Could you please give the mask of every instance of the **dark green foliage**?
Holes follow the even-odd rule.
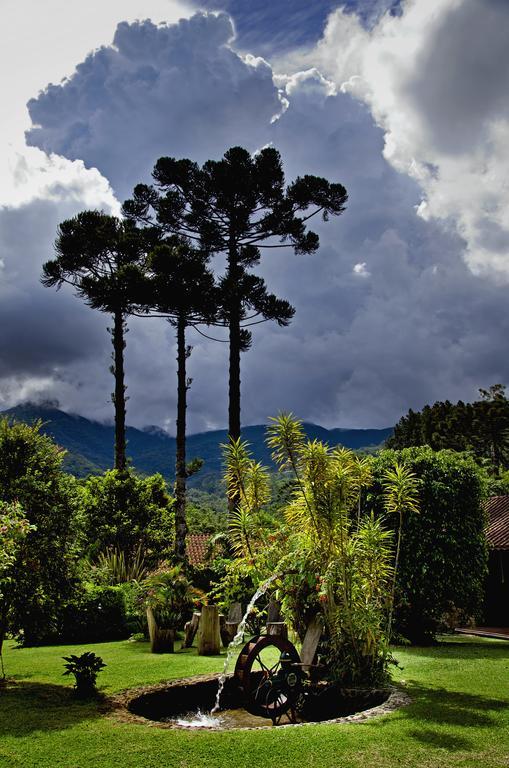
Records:
[[[61,612],[59,630],[56,638],[58,642],[71,643],[78,643],[103,642],[128,638],[138,627],[128,623],[124,591],[121,586],[99,586],[88,584],[81,590],[77,592],[73,600],[69,601]]]
[[[9,628],[25,645],[36,644],[56,631],[60,608],[72,594],[76,570],[77,555],[74,544],[76,537],[75,520],[80,497],[75,479],[61,472],[63,453],[51,439],[40,433],[38,423],[32,426],[0,419],[0,500],[10,503],[19,502],[30,525],[36,526],[29,533],[10,571],[11,583],[5,591],[0,624],[8,623]]]
[[[251,344],[250,326],[259,319],[276,321],[281,326],[289,325],[295,309],[287,302],[268,292],[264,280],[251,272],[260,262],[260,248],[290,247],[299,253],[312,253],[318,248],[318,235],[307,231],[307,220],[318,213],[325,221],[330,214],[339,215],[344,209],[347,197],[344,187],[313,176],[305,176],[286,187],[280,154],[273,147],[266,147],[253,156],[242,147],[231,147],[219,161],[208,160],[202,167],[188,159],[159,158],[153,170],[154,186],[137,185],[132,198],[124,204],[124,214],[133,220],[155,222],[165,233],[193,238],[205,254],[223,254],[226,259],[226,271],[219,281],[220,297],[218,318],[229,328],[229,435],[236,439],[240,437],[240,356]]]
[[[480,390],[481,399],[473,403],[465,403],[461,401],[455,404],[448,401],[435,403],[431,406],[425,406],[421,412],[411,411],[399,421],[394,430],[394,434],[387,440],[387,446],[396,449],[419,445],[428,445],[435,450],[448,449],[459,451],[471,451],[479,460],[487,459],[496,471],[499,467],[509,469],[509,403],[502,385],[494,385],[488,390]]]
[[[101,658],[92,652],[85,652],[79,657],[73,654],[68,657],[63,657],[66,662],[64,675],[68,675],[72,674],[75,678],[75,691],[78,698],[86,699],[95,696],[97,693],[96,683],[97,675],[106,665]]]
[[[134,556],[142,548],[147,564],[154,564],[167,555],[171,550],[173,543],[173,523],[172,501],[168,495],[164,479],[159,475],[143,478],[138,477],[132,472],[122,472],[112,470],[101,475],[89,477],[84,483],[82,525],[85,542],[85,552],[92,560],[109,548],[119,548],[127,557]]]
[[[384,450],[373,461],[374,482],[368,495],[367,507],[383,515],[383,473],[397,460],[414,472],[420,480],[419,494],[420,512],[408,514],[403,521],[401,551],[396,590],[395,631],[415,643],[431,642],[439,630],[444,629],[444,615],[449,612],[456,613],[458,622],[479,615],[483,597],[483,587],[487,566],[487,546],[485,532],[485,514],[483,505],[486,489],[485,474],[470,456],[447,451],[434,452],[430,447],[415,447],[400,451]],[[390,521],[396,530],[399,521]]]
[[[224,494],[213,495],[199,490],[191,488],[188,493],[187,512],[186,510],[189,533],[207,533],[214,534],[227,530],[227,509]]]
[[[159,629],[182,629],[186,621],[190,619],[196,603],[200,596],[198,592],[184,574],[179,564],[173,567],[163,566],[155,571],[146,578],[143,584],[143,592],[142,599],[145,606],[151,608]]]

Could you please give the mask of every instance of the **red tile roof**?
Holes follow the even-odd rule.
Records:
[[[491,549],[500,550],[509,550],[509,495],[503,496],[494,496],[489,499],[487,504],[488,522],[487,536],[489,545]]]
[[[205,564],[207,559],[206,555],[208,544],[211,538],[211,534],[189,534],[186,539],[187,551],[188,559],[190,564],[195,566]]]

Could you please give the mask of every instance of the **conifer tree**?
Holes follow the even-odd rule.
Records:
[[[149,253],[145,270],[140,271],[140,280],[135,292],[136,300],[140,305],[145,316],[166,317],[176,330],[177,350],[177,401],[175,487],[175,554],[178,561],[186,558],[186,486],[188,477],[201,467],[201,461],[195,459],[190,463],[186,464],[186,427],[187,393],[193,380],[187,377],[187,361],[193,348],[186,343],[186,328],[214,322],[217,305],[217,290],[212,273],[207,266],[208,258],[204,253],[195,249],[184,239],[173,236],[163,240]]]
[[[226,269],[219,283],[221,297],[219,319],[229,330],[229,411],[228,426],[230,438],[237,441],[241,430],[240,363],[241,353],[251,345],[251,325],[270,320],[282,326],[288,325],[295,311],[288,302],[269,293],[264,280],[251,272],[259,263],[262,249],[291,248],[297,253],[313,253],[319,246],[318,234],[307,230],[307,221],[320,214],[325,221],[331,215],[340,215],[345,208],[347,193],[342,184],[333,184],[322,178],[305,174],[286,187],[281,158],[276,149],[268,147],[253,155],[241,147],[232,147],[219,161],[209,160],[201,166],[191,160],[163,157],[158,160],[153,171],[154,185],[137,184],[132,198],[124,203],[123,213],[133,220],[150,224],[156,223],[164,232],[188,238],[207,255],[222,254],[226,262]]]
[[[77,296],[84,299],[89,306],[112,315],[111,335],[113,347],[111,371],[116,379],[112,396],[115,412],[115,434],[114,467],[123,472],[126,468],[126,404],[124,364],[125,335],[127,331],[126,317],[133,312],[131,282],[137,277],[140,261],[144,259],[147,248],[146,238],[149,231],[143,232],[132,221],[124,220],[96,211],[85,211],[59,225],[55,246],[56,258],[45,263],[41,280],[46,287],[60,287],[66,283],[73,287]]]

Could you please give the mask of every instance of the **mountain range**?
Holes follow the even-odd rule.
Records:
[[[114,426],[92,421],[80,415],[63,412],[52,403],[41,404],[25,403],[1,412],[0,416],[27,423],[42,422],[41,431],[54,439],[56,443],[67,451],[64,460],[64,468],[78,477],[99,473],[113,466]],[[173,479],[175,454],[175,438],[160,428],[150,427],[143,429],[127,427],[127,452],[132,464],[139,472],[147,475],[159,472],[169,481]],[[201,486],[207,478],[218,477],[222,470],[221,444],[226,442],[227,430],[215,430],[189,435],[187,439],[187,450],[188,460],[198,457],[204,460],[203,469],[191,479],[193,485]],[[321,440],[332,446],[339,444],[357,450],[372,449],[381,445],[392,434],[393,428],[377,429],[327,429],[311,423],[303,423],[308,438]],[[267,466],[271,465],[270,452],[265,443],[265,425],[244,426],[241,437],[250,444],[253,457]]]

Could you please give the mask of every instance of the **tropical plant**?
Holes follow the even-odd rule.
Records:
[[[229,532],[237,557],[226,573],[225,583],[232,583],[234,574],[250,574],[256,585],[275,572],[279,575],[275,585],[285,614],[302,638],[312,619],[320,615],[324,620],[329,674],[343,684],[367,685],[380,684],[386,681],[391,658],[388,645],[387,622],[394,568],[393,535],[375,516],[359,516],[359,497],[370,485],[371,475],[368,461],[343,448],[330,448],[321,442],[307,440],[300,422],[290,414],[282,414],[269,426],[267,440],[273,459],[281,471],[293,477],[292,491],[284,510],[284,521],[267,533],[259,522],[270,495],[267,471],[252,459],[245,443],[233,440],[225,449],[227,486],[235,496],[236,505]]]
[[[293,547],[299,552],[306,586],[311,587],[314,578],[319,605],[314,610],[322,614],[328,639],[328,664],[330,672],[344,684],[377,684],[385,681],[390,660],[386,624],[393,570],[392,533],[373,517],[358,517],[358,506],[361,490],[369,485],[371,477],[365,460],[359,458],[352,452],[341,447],[331,448],[318,441],[307,441],[301,423],[289,414],[282,414],[269,426],[267,442],[272,449],[272,458],[282,470],[291,469],[295,478],[295,493],[285,512]],[[308,617],[314,609],[308,598]]]
[[[144,552],[140,543],[132,554],[127,554],[122,550],[117,547],[108,548],[105,552],[101,552],[98,557],[98,566],[105,575],[111,585],[128,583],[132,581],[142,581],[146,573],[146,566]]]
[[[196,605],[205,601],[205,595],[194,587],[185,575],[180,564],[172,566],[162,566],[150,574],[143,583],[142,601],[144,606],[151,609],[159,629],[181,629],[185,622],[189,620]]]
[[[384,490],[384,506],[387,513],[396,516],[398,520],[398,529],[392,588],[388,622],[387,634],[389,642],[391,637],[396,585],[400,555],[404,516],[408,513],[419,513],[419,503],[418,490],[419,482],[414,472],[395,461],[394,467],[386,470],[382,482]]]
[[[73,654],[67,657],[62,657],[66,661],[64,675],[73,675],[75,679],[75,693],[78,698],[85,699],[93,697],[97,695],[97,691],[96,682],[98,673],[106,666],[101,657],[92,652],[86,652],[79,656]]]

